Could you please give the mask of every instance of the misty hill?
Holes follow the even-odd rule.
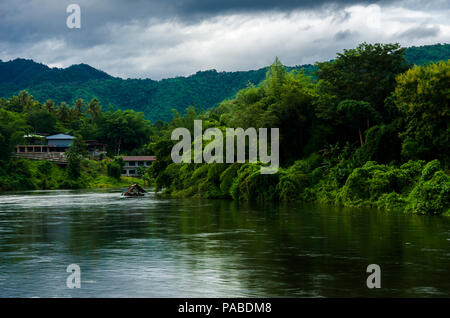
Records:
[[[113,77],[104,72],[85,64],[73,65],[65,69],[51,68],[43,64],[24,59],[16,59],[8,62],[0,62],[0,97],[9,97],[24,89],[41,102],[51,99],[58,103],[65,101],[71,104],[79,97],[89,102],[94,96],[98,98],[104,107],[109,104],[122,109],[131,109],[144,112],[146,116],[154,122],[159,119],[168,121],[172,116],[172,109],[176,109],[182,114],[189,105],[195,105],[200,109],[206,109],[216,105],[224,99],[232,97],[241,89],[245,87],[250,83],[259,84],[265,77],[267,68],[262,68],[258,70],[229,72],[217,72],[216,70],[202,71],[187,77],[178,77],[156,81],[149,79],[122,79]],[[426,46],[407,48],[406,56],[409,63],[420,65],[433,61],[446,60],[450,59],[450,44],[438,44]],[[303,65],[288,68],[293,69],[304,68],[306,73],[312,74],[315,70],[314,65]]]
[[[0,83],[7,83],[19,85],[34,85],[43,82],[57,83],[62,84],[76,82],[82,82],[94,79],[109,79],[113,77],[104,72],[96,69],[86,64],[73,65],[65,69],[57,68],[50,68],[42,63],[37,63],[32,60],[18,58],[12,61],[6,62],[0,61]]]

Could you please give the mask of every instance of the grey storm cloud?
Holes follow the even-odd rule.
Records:
[[[238,0],[0,0],[0,59],[29,58],[53,66],[66,67],[72,64],[86,63],[119,77],[150,77],[156,79],[194,73],[199,70],[213,69],[229,71],[253,69],[265,66],[277,56],[287,65],[297,65],[333,58],[336,52],[355,46],[362,42],[400,42],[406,45],[418,45],[450,41],[449,11],[450,2],[442,0],[431,0],[424,4],[417,0]],[[80,4],[81,10],[81,29],[70,29],[66,28],[67,6],[72,3]]]
[[[90,45],[97,42],[108,41],[109,35],[104,29],[110,24],[135,23],[151,21],[155,23],[168,20],[178,20],[184,23],[198,23],[204,19],[220,15],[240,13],[275,12],[286,12],[297,9],[310,10],[329,5],[335,8],[356,4],[364,4],[377,3],[383,1],[365,0],[248,0],[126,0],[64,0],[60,1],[48,0],[33,1],[29,0],[2,0],[0,4],[0,41],[16,42],[21,41],[35,41],[54,36],[68,36],[65,27],[65,21],[67,17],[66,8],[71,3],[79,4],[82,10],[84,27],[78,32],[70,34],[70,40],[79,45]]]
[[[297,9],[314,9],[325,5],[342,6],[346,6],[354,4],[367,4],[380,2],[382,1],[371,0],[317,0],[280,0],[276,1],[270,0],[229,0],[225,1],[215,0],[185,0],[180,2],[181,5],[177,6],[181,14],[195,15],[204,14],[211,15],[227,13],[265,11],[267,10],[272,11],[283,11]]]
[[[439,25],[429,25],[431,26],[423,25],[418,25],[420,26],[412,27],[405,31],[400,33],[399,36],[400,38],[413,39],[420,39],[425,38],[434,37],[438,35],[440,31],[440,29]]]
[[[343,30],[345,31],[340,31],[335,34],[334,37],[337,40],[344,40],[352,36],[353,32],[349,30]]]

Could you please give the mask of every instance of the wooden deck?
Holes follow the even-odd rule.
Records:
[[[31,160],[45,160],[53,162],[64,165],[67,164],[67,159],[64,153],[48,152],[44,152],[42,153],[16,153],[15,152],[14,157],[30,159]]]

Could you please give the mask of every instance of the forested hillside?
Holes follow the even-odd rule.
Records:
[[[408,61],[412,64],[421,65],[426,64],[430,62],[434,62],[444,60],[448,60],[450,57],[450,44],[437,44],[433,45],[415,47],[415,46],[407,48],[405,52],[405,56]]]
[[[400,210],[423,214],[450,214],[450,91],[450,60],[412,67],[405,57],[405,49],[396,44],[363,44],[338,54],[333,61],[317,63],[314,77],[286,67],[277,59],[269,68],[262,82],[243,88],[232,98],[226,99],[205,112],[189,106],[184,115],[178,114],[169,122],[148,122],[143,113],[130,110],[115,110],[102,104],[95,98],[88,101],[77,99],[73,104],[38,101],[25,91],[8,99],[0,98],[0,190],[85,188],[120,184],[123,164],[118,155],[155,155],[156,159],[150,167],[139,172],[146,181],[173,197],[229,198],[239,201],[291,201],[312,202],[351,207],[374,207],[385,210]],[[261,162],[244,162],[224,163],[218,160],[214,163],[174,163],[171,155],[174,144],[172,133],[176,128],[185,127],[193,136],[195,119],[202,120],[204,130],[213,127],[224,133],[230,128],[279,128],[279,169],[273,174],[260,174]],[[33,162],[12,156],[15,146],[28,141],[23,136],[31,133],[51,134],[64,133],[76,136],[75,142],[67,152],[67,167],[61,168],[47,161]],[[260,75],[256,72],[222,73],[211,71],[192,76],[158,82],[147,80],[156,92],[147,96],[142,92],[142,98],[161,98],[192,85],[191,93],[179,92],[199,99],[203,97],[193,78],[210,90],[248,79],[248,74]],[[84,140],[94,140],[108,144],[106,157],[98,162],[86,159]],[[119,87],[139,80],[96,79],[98,83],[114,83],[117,87],[111,90],[112,99],[120,97]],[[79,78],[91,68],[81,68]],[[224,158],[219,147],[215,156]],[[212,141],[203,140],[205,148]],[[224,78],[223,82],[216,81],[217,77]],[[166,91],[158,87],[164,83]]]
[[[450,60],[410,67],[405,58],[405,50],[396,44],[363,44],[354,49],[343,50],[333,61],[317,63],[316,82],[302,72],[288,72],[278,59],[274,62],[262,84],[239,91],[236,98],[224,101],[217,107],[200,114],[190,107],[184,117],[176,117],[151,138],[148,150],[158,158],[146,172],[155,181],[157,189],[173,197],[231,198],[237,201],[290,201],[313,202],[350,207],[372,207],[384,210],[400,210],[423,214],[450,214],[450,108]],[[185,127],[194,135],[193,119],[202,120],[204,130],[214,127],[222,132],[222,142],[224,146],[228,128],[247,128],[279,127],[279,156],[281,168],[274,174],[261,174],[262,162],[225,163],[223,151],[219,146],[214,163],[174,163],[172,159],[172,133],[176,127]],[[213,143],[203,138],[203,149]],[[191,153],[191,162],[195,154]]]
[[[197,109],[206,109],[216,106],[225,99],[234,97],[239,90],[246,87],[251,83],[257,85],[263,81],[268,68],[262,68],[258,70],[230,72],[203,71],[187,77],[178,77],[156,81],[149,79],[125,79],[115,78],[86,64],[73,65],[65,69],[52,68],[29,60],[17,59],[12,61],[4,62],[0,61],[0,97],[8,98],[17,94],[22,90],[27,90],[34,98],[42,103],[49,99],[58,104],[62,102],[72,104],[79,98],[88,101],[95,97],[104,105],[112,104],[115,108],[128,109],[144,112],[145,116],[153,122],[160,120],[169,121],[173,116],[173,108],[183,115],[188,106],[195,105]],[[409,63],[420,65],[433,61],[446,60],[450,58],[450,44],[437,44],[427,46],[407,48],[405,55]],[[288,70],[304,68],[307,75],[315,72],[316,67],[312,65],[303,65],[294,67],[288,67]]]

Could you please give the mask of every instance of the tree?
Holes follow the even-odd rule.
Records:
[[[86,145],[80,136],[74,139],[72,144],[66,152],[67,161],[67,165],[66,170],[69,178],[74,179],[78,179],[81,174],[81,160],[83,156],[87,154]]]
[[[143,113],[137,113],[131,110],[121,111],[123,110],[118,110],[113,113],[105,113],[102,117],[97,120],[98,130],[98,135],[99,139],[107,143],[113,149],[111,149],[115,155],[119,155],[123,151],[129,151],[138,148],[146,143],[151,132],[151,129],[149,125],[149,121],[144,119]]]
[[[107,164],[107,170],[108,176],[110,176],[118,180],[120,180],[124,164],[124,162],[122,158],[118,158],[114,160]]]
[[[101,106],[99,100],[95,98],[93,98],[89,103],[87,109],[88,114],[92,115],[91,116],[91,124],[95,123],[94,122],[101,112]]]
[[[147,170],[147,168],[142,166],[139,166],[137,170],[137,174],[142,177],[143,176],[144,176]]]
[[[12,96],[8,106],[8,110],[16,112],[21,112],[32,109],[35,104],[35,102],[32,95],[28,94],[28,92],[23,90],[16,96]]]
[[[302,71],[292,71],[288,73],[286,69],[278,58],[270,67],[265,80],[258,88],[250,84],[246,89],[239,91],[236,98],[222,103],[216,112],[211,112],[225,125],[231,127],[241,127],[245,129],[250,127],[261,128],[280,128],[280,158],[283,164],[291,162],[308,152],[315,151],[322,137],[317,128],[316,132],[312,134],[312,127],[317,126],[317,119],[314,113],[314,102],[317,97],[315,85],[309,76]]]
[[[52,134],[56,132],[56,128],[57,120],[51,113],[44,109],[37,109],[32,111],[27,114],[27,121],[29,125],[33,128],[34,132],[47,133]]]
[[[55,115],[56,114],[55,110],[55,106],[53,101],[49,99],[45,102],[45,103],[44,107],[47,111],[53,115]]]
[[[84,100],[80,98],[76,100],[73,105],[73,108],[78,118],[83,114],[85,110],[85,106],[83,101]]]
[[[71,119],[70,109],[69,108],[67,104],[68,103],[62,102],[59,107],[57,111],[57,115],[59,120],[64,123],[68,123]]]
[[[361,147],[365,144],[366,140],[363,136],[364,131],[370,128],[370,120],[376,120],[379,118],[379,114],[375,110],[369,103],[364,101],[350,100],[344,100],[339,103],[337,108],[338,112],[344,114],[349,123],[357,126],[358,133]]]
[[[171,151],[174,144],[173,140],[167,139],[162,139],[149,145],[149,149],[151,149],[151,152],[155,154],[156,159],[151,165],[147,171],[147,174],[151,177],[155,178],[163,172],[167,167],[169,165],[173,162],[171,158]]]
[[[0,109],[0,161],[5,161],[9,159],[13,151],[15,146],[22,140],[26,130],[28,129],[26,122],[23,117],[19,114],[2,109]]]
[[[344,53],[338,53],[335,60],[328,62],[316,63],[318,69],[316,73],[320,82],[321,81],[327,82],[320,84],[325,86],[330,94],[336,97],[337,102],[348,99],[368,102],[376,111],[382,115],[384,120],[389,120],[387,112],[385,109],[384,101],[391,93],[395,87],[395,77],[408,69],[408,65],[404,56],[405,48],[401,48],[399,44],[371,44],[363,43],[354,49],[344,50]],[[331,104],[330,107],[336,107]]]
[[[406,158],[417,159],[425,159],[429,160],[437,158],[448,164],[450,157],[450,61],[446,61],[413,68],[402,74],[397,77],[397,86],[395,92],[395,104],[401,112],[406,118],[406,129],[400,135],[402,142],[402,153]]]
[[[286,82],[287,72],[285,67],[276,56],[275,60],[269,68],[266,75],[265,86],[268,93],[276,97],[280,97],[282,88],[282,85]]]

